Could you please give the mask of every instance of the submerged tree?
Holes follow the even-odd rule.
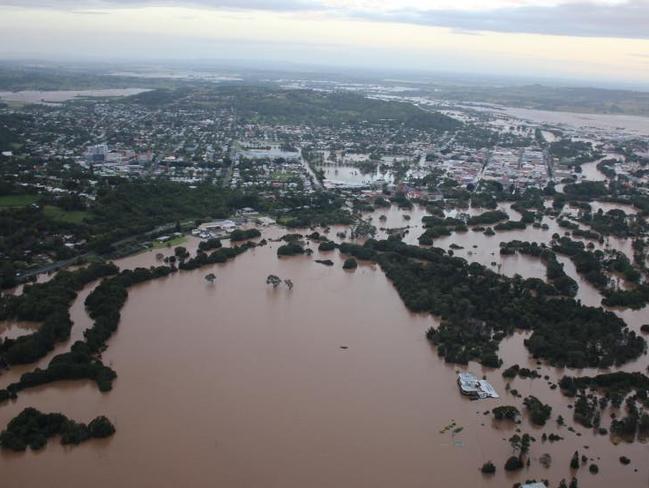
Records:
[[[357,238],[374,237],[377,231],[376,227],[366,221],[360,220],[356,225],[356,226],[351,229],[350,237],[353,239]]]
[[[580,464],[579,461],[579,456],[578,451],[575,451],[571,459],[570,463],[570,467],[572,470],[576,470],[579,469]]]
[[[288,279],[284,280],[284,282],[289,289],[290,290],[292,290],[294,286],[294,285],[292,281],[293,280]]]
[[[270,284],[275,288],[280,285],[282,281],[278,276],[272,274],[268,276],[266,280],[266,284]]]
[[[178,246],[174,248],[174,254],[178,259],[179,260],[183,261],[184,260],[190,256],[190,254],[184,246]]]
[[[484,474],[491,474],[495,473],[496,469],[495,465],[490,461],[487,461],[481,468],[481,472]]]
[[[212,285],[216,278],[216,275],[213,273],[210,273],[205,276],[205,280],[209,282]]]

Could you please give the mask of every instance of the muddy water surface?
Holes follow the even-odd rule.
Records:
[[[229,263],[182,273],[131,288],[118,333],[112,337],[103,359],[119,373],[112,392],[102,395],[90,382],[64,382],[24,392],[16,402],[0,407],[1,426],[27,406],[61,412],[83,422],[103,413],[116,423],[117,433],[113,438],[67,449],[52,441],[42,453],[0,454],[3,487],[55,486],[222,487],[351,487],[508,486],[528,478],[548,478],[554,485],[571,475],[567,465],[574,449],[594,458],[601,468],[597,477],[582,469],[579,474],[581,487],[648,486],[649,446],[640,443],[615,446],[605,437],[576,426],[579,437],[551,421],[541,430],[524,421],[520,428],[538,438],[531,448],[532,465],[516,476],[507,476],[501,466],[512,451],[505,439],[514,433],[515,425],[492,425],[491,417],[482,413],[498,405],[521,405],[521,400],[506,392],[500,373],[470,363],[469,370],[487,377],[502,395],[502,399],[472,402],[459,395],[455,381],[457,367],[443,363],[426,341],[424,333],[435,321],[431,316],[410,314],[377,265],[362,263],[355,272],[342,271],[339,252],[315,253],[313,257],[276,258],[277,242],[245,253]],[[548,241],[554,231],[533,230],[489,237],[471,231],[440,240],[441,248],[455,242],[465,247],[457,253],[487,264],[492,260],[499,262],[503,272],[542,277],[545,270],[533,259],[498,256],[498,242],[513,239]],[[570,402],[549,386],[565,372],[536,364],[528,358],[523,345],[523,333],[504,340],[500,350],[506,366],[516,363],[540,368],[551,380],[514,380],[511,386],[524,395],[533,394],[553,406],[553,414],[571,418]],[[52,354],[66,350],[90,323],[82,304],[91,287],[81,292],[71,311],[75,325],[70,343],[59,346]],[[120,267],[156,265],[155,251],[120,260]],[[295,289],[267,287],[265,277],[271,273],[294,280]],[[412,228],[406,239],[416,243],[423,209],[410,211]],[[408,225],[401,210],[386,210],[388,227]],[[498,468],[495,477],[483,477],[477,468],[490,459]],[[560,433],[566,440],[552,444],[541,442],[541,433]],[[542,453],[550,453],[554,461],[548,470],[537,461]],[[0,377],[3,387],[24,369],[17,368]],[[596,297],[579,281],[584,301],[596,301]],[[452,422],[463,429],[455,434],[440,431]],[[335,266],[329,268],[312,261],[317,258],[334,260]],[[213,286],[203,279],[209,271],[217,275]],[[620,454],[633,460],[628,467],[618,463]],[[643,318],[643,311],[629,315],[636,322]],[[634,366],[647,367],[645,357]],[[265,236],[283,232],[266,229]]]

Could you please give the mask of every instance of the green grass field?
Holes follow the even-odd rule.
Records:
[[[78,224],[82,223],[85,218],[90,214],[85,211],[68,211],[61,209],[57,207],[46,205],[43,210],[46,217],[55,221],[65,223]]]
[[[0,208],[22,207],[30,205],[34,203],[39,199],[38,195],[33,195],[26,194],[22,195],[12,195],[0,196]]]

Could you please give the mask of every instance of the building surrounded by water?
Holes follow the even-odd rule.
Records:
[[[474,399],[499,398],[499,396],[491,384],[485,380],[479,379],[470,373],[464,372],[459,374],[457,380],[461,393]]]

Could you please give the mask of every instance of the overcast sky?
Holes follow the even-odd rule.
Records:
[[[379,68],[445,71],[629,81],[649,84],[649,0],[245,0],[0,0],[0,57],[107,59],[241,59]]]

